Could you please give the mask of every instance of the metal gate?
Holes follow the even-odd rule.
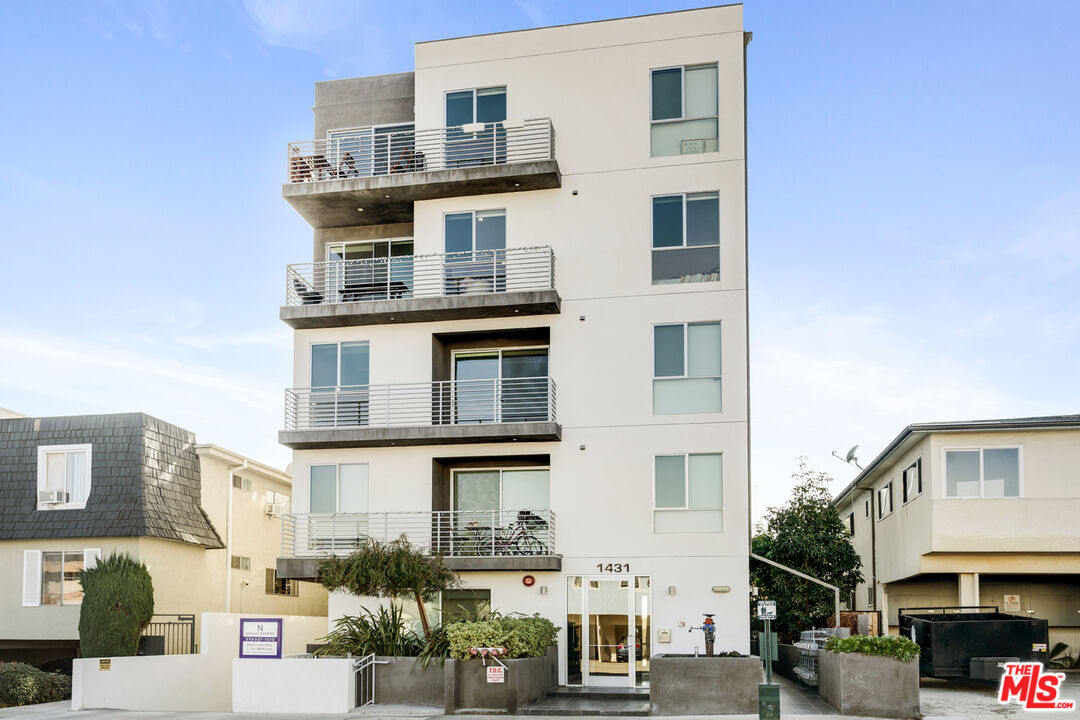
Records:
[[[356,679],[356,704],[358,708],[373,704],[375,700],[375,654],[370,654],[354,661],[354,671]]]
[[[198,652],[195,637],[195,614],[159,615],[155,614],[148,625],[141,634],[139,648],[139,655],[163,655],[194,654]]]

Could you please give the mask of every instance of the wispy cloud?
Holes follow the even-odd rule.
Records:
[[[514,0],[515,4],[532,25],[541,26],[548,24],[545,13],[539,3],[534,0]]]
[[[0,328],[0,394],[4,406],[32,415],[144,411],[193,430],[202,441],[211,441],[269,462],[283,464],[288,454],[274,442],[281,411],[281,384],[242,367],[235,370],[178,360],[170,345],[145,344],[145,348],[133,349],[131,343],[78,340],[54,334]]]

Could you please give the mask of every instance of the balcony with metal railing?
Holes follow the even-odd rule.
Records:
[[[553,188],[561,187],[561,177],[555,157],[554,131],[550,118],[481,123],[425,130],[405,129],[380,133],[378,128],[365,128],[330,138],[289,144],[283,197],[314,227],[322,228],[412,221],[412,202],[429,199]]]
[[[561,570],[561,558],[555,552],[556,514],[549,509],[524,510],[433,511],[319,514],[315,513],[292,513],[283,516],[281,553],[278,561],[279,577],[313,577],[318,557],[347,555],[371,541],[388,542],[404,536],[411,544],[429,554],[442,556],[449,567],[456,570]]]
[[[294,449],[365,447],[528,441],[558,441],[562,431],[555,418],[556,394],[555,383],[549,376],[475,380],[458,380],[380,385],[346,386],[287,389],[285,399],[285,429],[279,433],[279,443]]]
[[[285,304],[280,311],[280,318],[295,329],[359,325],[558,313],[561,301],[554,285],[554,255],[550,247],[528,247],[294,264],[287,267]]]

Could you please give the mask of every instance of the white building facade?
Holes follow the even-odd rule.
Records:
[[[289,266],[283,319],[295,329],[293,388],[288,390],[282,442],[293,449],[293,511],[286,519],[278,577],[310,577],[319,554],[346,553],[365,538],[392,539],[401,535],[444,558],[462,577],[463,588],[442,599],[442,609],[485,605],[503,612],[541,613],[560,627],[560,682],[572,685],[647,686],[651,655],[705,650],[699,627],[705,613],[715,614],[718,651],[749,652],[749,507],[745,115],[745,49],[741,6],[732,6],[420,43],[414,72],[316,84],[315,141],[290,145],[284,197],[314,226],[313,262]],[[359,611],[359,599],[331,594],[330,619]]]

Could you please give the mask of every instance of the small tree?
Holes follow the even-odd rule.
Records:
[[[754,553],[839,587],[842,597],[849,597],[861,580],[861,561],[832,502],[827,483],[832,479],[825,473],[813,471],[801,457],[793,477],[796,481],[789,503],[779,508],[768,508],[764,529],[759,525],[751,542]],[[762,596],[777,602],[776,630],[786,641],[796,637],[801,630],[827,625],[834,612],[834,596],[831,590],[764,563],[751,561],[751,580]]]
[[[455,573],[446,566],[441,557],[428,555],[416,548],[403,535],[396,540],[384,543],[372,539],[347,557],[329,557],[320,561],[317,571],[318,580],[330,591],[341,589],[358,596],[384,597],[392,599],[411,595],[415,599],[425,637],[430,637],[430,628],[423,602],[436,599],[442,591],[457,586],[459,581]]]
[[[79,622],[80,648],[83,657],[133,656],[137,654],[140,634],[149,625],[154,609],[154,594],[151,576],[146,566],[127,555],[113,552],[108,558],[98,561],[95,566],[80,572],[83,594]]]

